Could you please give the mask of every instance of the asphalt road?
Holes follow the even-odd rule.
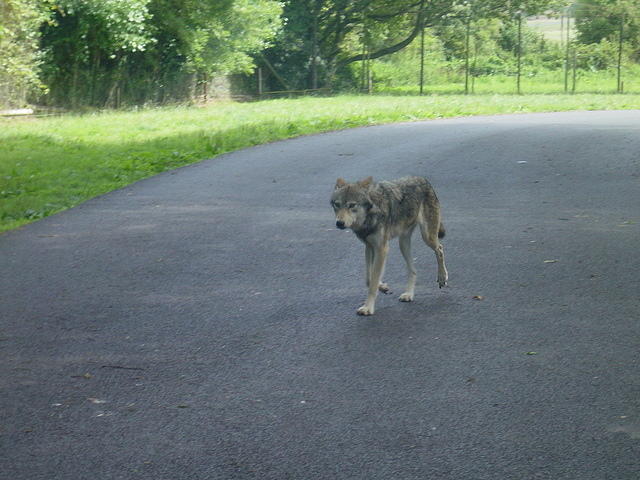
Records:
[[[640,471],[640,111],[520,115],[455,119],[364,128],[306,137],[248,149],[148,179],[0,237],[0,478],[9,480],[66,479],[265,479],[638,480]],[[386,276],[395,294],[380,297],[374,317],[360,317],[354,312],[364,299],[364,250],[351,232],[336,230],[328,200],[337,176],[353,180],[370,175],[382,179],[425,174],[437,190],[443,207],[449,288],[437,289],[435,256],[415,238],[418,278],[415,303],[397,302],[405,280],[403,261],[394,243]]]

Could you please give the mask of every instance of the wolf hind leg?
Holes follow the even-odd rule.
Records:
[[[423,216],[423,221],[420,222],[420,230],[423,241],[434,251],[437,261],[438,269],[437,280],[440,288],[444,287],[448,281],[448,273],[445,264],[444,248],[443,247],[439,240],[440,222],[440,217],[439,212],[429,209]]]
[[[399,244],[401,252],[406,263],[408,277],[406,289],[404,293],[400,295],[399,300],[403,302],[409,302],[413,301],[417,273],[416,272],[411,254],[411,240],[413,229],[402,234],[399,238]]]

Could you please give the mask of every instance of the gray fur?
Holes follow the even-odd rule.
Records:
[[[350,228],[365,245],[366,273],[366,283],[368,287],[368,296],[364,305],[358,309],[357,313],[363,315],[373,315],[375,308],[375,301],[378,290],[388,293],[389,287],[381,281],[388,250],[389,241],[395,237],[400,237],[400,248],[407,265],[409,277],[406,291],[400,297],[401,301],[413,301],[416,274],[411,255],[411,235],[416,226],[419,226],[422,237],[426,244],[434,250],[438,263],[438,281],[440,288],[447,284],[448,275],[444,261],[444,250],[438,239],[444,237],[445,231],[440,216],[440,207],[437,195],[427,179],[420,177],[407,177],[392,181],[373,182],[372,177],[368,178],[352,184],[338,178],[331,200],[336,216],[336,224],[339,229]]]

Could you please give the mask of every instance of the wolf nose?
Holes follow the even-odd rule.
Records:
[[[345,227],[345,223],[342,221],[337,221],[336,223],[336,227],[340,229],[344,229]]]

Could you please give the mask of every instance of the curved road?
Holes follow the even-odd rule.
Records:
[[[370,127],[301,138],[247,149],[146,180],[0,237],[0,477],[13,480],[58,479],[265,479],[638,480],[640,468],[640,111],[545,114],[470,118]],[[443,205],[450,286],[438,290],[434,254],[418,240],[413,244],[419,280],[414,304],[397,302],[405,279],[403,261],[394,243],[386,276],[395,294],[380,297],[373,318],[354,314],[365,294],[363,248],[351,233],[336,230],[328,199],[337,176],[353,180],[369,175],[379,180],[421,174],[431,179]]]

